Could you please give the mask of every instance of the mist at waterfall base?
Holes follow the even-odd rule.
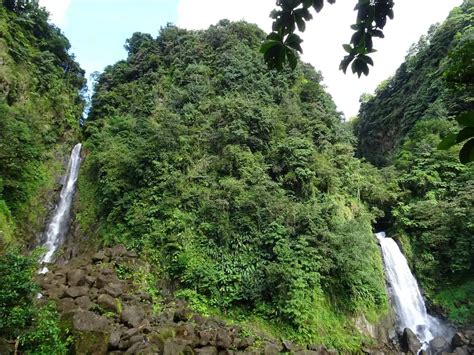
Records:
[[[376,234],[381,246],[387,278],[390,285],[390,290],[398,320],[398,325],[400,332],[409,327],[415,333],[425,348],[434,337],[440,336],[449,339],[452,335],[452,330],[439,319],[428,314],[425,303],[415,278],[411,272],[406,259],[396,242],[391,238],[386,237],[384,231]]]
[[[65,236],[69,228],[72,203],[75,192],[81,160],[80,155],[82,145],[78,142],[74,147],[71,153],[66,174],[64,178],[64,183],[60,193],[59,201],[54,211],[52,219],[46,228],[42,238],[42,243],[41,245],[46,251],[40,261],[41,264],[51,263],[55,252],[64,241]],[[45,273],[48,271],[48,267],[43,267],[40,271],[40,273]]]

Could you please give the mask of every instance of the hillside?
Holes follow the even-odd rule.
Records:
[[[308,65],[300,63],[295,71],[269,72],[257,51],[265,34],[253,24],[221,22],[205,31],[189,31],[170,26],[162,29],[158,38],[136,32],[127,42],[128,58],[106,69],[97,82],[90,115],[85,125],[85,149],[89,151],[80,185],[81,205],[80,220],[84,221],[84,231],[96,228],[106,244],[122,243],[154,261],[155,272],[176,285],[179,294],[202,307],[216,308],[223,312],[237,312],[266,319],[298,341],[322,343],[340,348],[359,348],[362,338],[351,324],[350,318],[363,314],[374,319],[386,313],[387,301],[380,257],[370,224],[378,213],[367,206],[387,199],[381,178],[374,168],[353,158],[352,136],[344,126],[332,100],[321,84],[321,75]]]
[[[396,171],[393,181],[399,190],[397,196],[398,203],[393,205],[390,223],[392,232],[397,234],[432,305],[454,322],[468,324],[474,322],[474,305],[472,297],[474,290],[474,223],[474,164],[461,165],[458,158],[459,146],[446,151],[438,150],[437,145],[448,133],[459,130],[454,119],[457,114],[473,109],[472,62],[474,7],[472,1],[465,1],[461,7],[454,9],[443,24],[435,26],[413,46],[405,61],[393,77],[382,83],[374,96],[362,104],[355,127],[358,138],[358,154],[378,165],[387,165],[386,171]]]
[[[79,132],[79,119],[82,113],[83,103],[79,91],[84,85],[83,71],[68,52],[70,44],[57,27],[47,24],[48,14],[31,2],[26,5],[12,5],[11,10],[5,5],[0,6],[0,201],[0,252],[7,244],[20,244],[31,243],[38,232],[42,229],[48,209],[45,204],[52,203],[49,196],[56,184],[55,179],[63,169],[59,156],[70,153],[67,145],[77,140]]]
[[[472,1],[466,0],[462,6],[453,10],[448,18],[442,24],[432,25],[427,34],[421,37],[419,41],[411,46],[403,64],[399,67],[394,76],[381,83],[377,89],[375,96],[365,98],[361,106],[356,131],[358,139],[357,153],[379,167],[393,163],[401,147],[403,140],[419,120],[435,119],[452,120],[458,114],[472,107],[472,87],[462,87],[456,82],[457,70],[458,65],[465,68],[466,76],[466,81],[472,83],[472,64],[469,64],[469,54],[465,59],[457,58],[457,64],[455,52],[464,47],[467,54],[471,50],[472,36],[473,6]],[[457,86],[457,90],[453,90],[453,86]],[[451,70],[452,76],[448,74]]]
[[[460,129],[454,117],[472,109],[473,69],[472,63],[474,2],[468,0],[453,10],[445,22],[434,26],[412,48],[398,71],[379,86],[374,95],[363,95],[359,117],[346,123],[325,87],[321,73],[298,58],[295,69],[269,70],[260,50],[266,34],[254,24],[223,20],[205,30],[186,30],[170,24],[160,29],[157,37],[136,31],[125,43],[127,58],[109,66],[96,77],[87,118],[83,117],[85,88],[84,72],[70,52],[70,43],[58,28],[48,22],[48,13],[34,0],[3,0],[0,6],[0,286],[0,354],[54,354],[276,354],[282,352],[300,355],[359,354],[417,354],[421,347],[434,354],[472,353],[474,344],[474,177],[474,163],[461,164],[458,144],[446,150],[436,149],[442,138]]]

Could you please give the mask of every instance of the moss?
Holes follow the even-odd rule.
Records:
[[[107,353],[108,344],[110,339],[110,334],[106,332],[80,332],[77,331],[73,332],[74,342],[73,344],[75,353],[78,354],[103,354]]]

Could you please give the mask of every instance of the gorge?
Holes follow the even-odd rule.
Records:
[[[84,72],[69,51],[69,42],[34,2],[27,6],[11,6],[15,1],[4,1],[0,13],[0,285],[0,353],[53,354],[125,353],[162,354],[274,354],[282,352],[304,355],[417,353],[446,354],[468,355],[474,348],[474,228],[474,164],[459,162],[459,145],[443,151],[436,148],[443,137],[460,129],[455,118],[472,107],[471,61],[473,2],[467,0],[414,45],[394,76],[381,83],[374,94],[362,96],[359,116],[346,122],[325,87],[321,72],[298,59],[296,69],[268,70],[259,50],[267,34],[254,24],[222,20],[205,30],[194,31],[167,24],[154,36],[136,31],[126,42],[127,58],[108,66],[95,79],[88,118],[78,120],[84,108]],[[43,255],[30,250],[42,232]],[[374,233],[381,225],[389,237]]]

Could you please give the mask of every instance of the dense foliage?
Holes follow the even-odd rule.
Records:
[[[47,304],[38,307],[34,303],[39,287],[32,279],[37,268],[37,258],[21,256],[15,252],[9,252],[0,256],[0,283],[2,287],[0,291],[0,338],[12,341],[19,340],[19,350],[26,354],[67,354],[67,336],[60,326],[59,317],[54,304]]]
[[[431,302],[441,307],[453,321],[464,323],[474,323],[474,303],[472,297],[474,266],[474,163],[462,164],[458,157],[461,147],[457,146],[444,150],[436,149],[442,137],[460,130],[454,118],[464,117],[462,113],[472,111],[472,65],[465,60],[468,52],[472,62],[472,33],[473,10],[472,1],[466,1],[460,8],[455,8],[443,24],[431,28],[427,36],[423,36],[411,50],[405,61],[394,76],[381,85],[374,96],[366,98],[361,108],[359,119],[355,126],[359,137],[359,153],[376,164],[392,164],[397,173],[394,181],[400,189],[398,203],[393,210],[393,231],[400,239],[417,275]]]
[[[20,227],[29,223],[26,215],[34,213],[33,206],[41,188],[52,181],[53,170],[58,168],[57,164],[52,164],[54,151],[58,144],[71,141],[78,134],[79,120],[82,114],[83,103],[79,91],[84,85],[83,72],[68,51],[70,45],[59,29],[47,23],[48,13],[39,7],[35,1],[5,1],[0,8],[0,242],[0,250],[13,239],[14,233],[21,234],[19,228],[15,231],[15,226]],[[25,237],[31,238],[32,234]]]
[[[137,32],[127,41],[128,59],[108,67],[98,80],[89,118],[85,125],[87,156],[80,181],[81,211],[77,217],[87,231],[99,219],[101,236],[109,243],[120,242],[154,256],[164,274],[189,294],[195,293],[205,297],[207,303],[222,310],[243,309],[293,329],[295,337],[305,341],[318,341],[342,348],[358,348],[361,338],[350,328],[349,315],[383,313],[387,304],[380,257],[372,234],[371,223],[379,211],[369,206],[386,204],[390,198],[376,169],[354,158],[351,135],[344,126],[332,100],[322,87],[320,74],[308,65],[300,63],[294,71],[268,72],[258,52],[265,35],[255,25],[223,21],[205,31],[188,31],[169,25],[156,38]]]
[[[452,120],[455,116],[472,108],[472,85],[470,90],[464,85],[456,84],[457,91],[453,91],[451,82],[461,75],[458,71],[464,67],[461,59],[455,60],[455,53],[461,48],[472,42],[472,32],[473,10],[472,1],[466,0],[462,6],[453,10],[447,20],[441,24],[432,26],[427,35],[421,37],[419,41],[411,47],[404,62],[398,69],[394,76],[380,84],[374,97],[364,99],[362,103],[357,127],[358,145],[358,153],[373,163],[380,166],[392,163],[403,139],[418,120],[435,118]],[[466,66],[465,68],[472,72],[472,67]]]

